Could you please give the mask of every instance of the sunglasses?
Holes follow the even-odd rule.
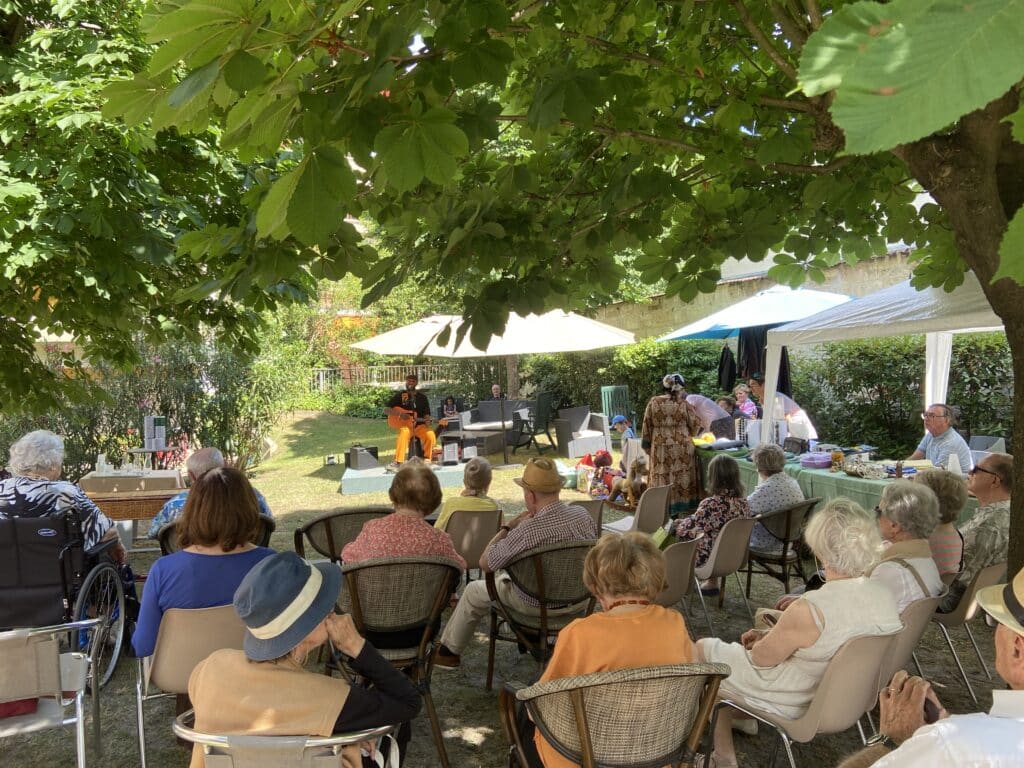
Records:
[[[996,628],[999,623],[993,616],[988,613],[983,611],[984,620],[986,625],[991,628]]]
[[[976,465],[966,473],[971,476],[973,476],[978,472],[980,472],[991,475],[998,478],[998,474],[992,471],[988,470]]]

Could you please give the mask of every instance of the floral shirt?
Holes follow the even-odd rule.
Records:
[[[949,587],[949,592],[940,605],[939,612],[949,612],[955,609],[961,598],[978,572],[985,568],[1007,560],[1011,501],[1007,499],[980,506],[971,518],[961,529],[964,543],[963,552],[963,568],[957,578]]]
[[[698,567],[705,565],[710,555],[716,538],[723,527],[731,519],[749,516],[750,510],[747,499],[721,495],[716,495],[703,499],[694,513],[680,520],[677,525],[676,534],[680,539],[691,539],[703,532],[703,536],[697,544],[697,559],[696,563]]]
[[[398,513],[393,514],[367,521],[358,536],[344,547],[341,554],[344,563],[362,562],[370,559],[386,557],[434,556],[451,560],[462,569],[466,568],[465,560],[457,553],[449,535],[421,519]]]
[[[111,528],[113,524],[86,495],[79,487],[66,481],[41,479],[23,476],[14,476],[0,482],[0,519],[20,517],[31,518],[60,516],[69,511],[76,511],[80,517],[86,550],[93,548]]]
[[[157,538],[160,530],[166,525],[178,519],[182,514],[187,499],[188,489],[182,491],[167,501],[152,521],[147,532],[148,538]],[[269,519],[274,519],[271,511],[263,495],[253,488],[260,514]]]

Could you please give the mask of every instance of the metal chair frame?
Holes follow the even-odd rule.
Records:
[[[790,567],[794,568],[806,586],[807,578],[802,569],[799,551],[804,521],[809,517],[815,506],[823,499],[815,497],[767,514],[758,515],[757,519],[775,539],[782,543],[782,550],[779,555],[759,553],[755,550],[749,550],[746,573],[747,574],[746,597],[750,597],[752,574],[757,573],[767,575],[783,583],[786,594],[790,593]],[[773,525],[784,514],[784,524],[780,527],[783,535],[781,537],[765,523],[770,520]],[[771,565],[779,565],[779,570],[772,569]],[[759,570],[754,570],[755,565],[759,566]]]

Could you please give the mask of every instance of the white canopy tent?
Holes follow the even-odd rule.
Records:
[[[874,338],[918,334],[926,334],[926,372],[924,406],[946,400],[953,333],[1003,330],[1002,321],[992,310],[974,273],[968,272],[962,285],[951,292],[938,288],[915,289],[908,280],[851,302],[769,331],[766,361],[764,419],[773,419],[775,395],[782,347],[859,338]],[[763,430],[762,440],[767,441],[772,430]]]

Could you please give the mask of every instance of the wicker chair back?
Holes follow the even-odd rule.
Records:
[[[178,520],[173,520],[159,529],[157,537],[162,555],[166,555],[179,551],[181,547],[178,540]],[[259,515],[257,527],[250,540],[254,545],[265,547],[269,546],[271,536],[276,528],[276,522],[272,519]]]
[[[583,581],[583,567],[587,554],[596,542],[592,540],[577,540],[543,545],[525,552],[505,568],[514,585],[527,595],[550,606],[562,606],[583,602],[592,598]]]
[[[346,611],[359,611],[355,621],[363,630],[381,633],[396,632],[425,626],[433,622],[443,609],[460,575],[460,569],[449,560],[437,557],[401,557],[397,558],[378,558],[342,566],[348,588],[341,594],[340,605]],[[353,601],[352,595],[356,595],[359,601]]]
[[[367,521],[390,514],[394,511],[392,506],[384,505],[370,505],[359,507],[336,510],[319,516],[297,529],[294,534],[294,549],[300,556],[305,557],[304,541],[308,541],[311,547],[320,555],[328,558],[333,562],[340,562],[342,548],[356,538]]]
[[[558,752],[575,763],[628,768],[653,768],[677,763],[692,756],[706,727],[720,680],[729,675],[728,665],[696,663],[620,670],[559,679],[537,684],[518,691],[516,697],[525,702],[532,718],[545,738]],[[586,752],[592,755],[593,763],[583,760]]]

